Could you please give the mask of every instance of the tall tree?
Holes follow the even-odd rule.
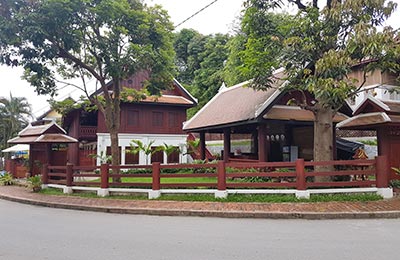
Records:
[[[395,42],[395,31],[388,26],[379,31],[377,26],[381,26],[386,19],[392,14],[396,4],[391,1],[379,0],[327,0],[325,6],[318,0],[309,1],[297,0],[246,0],[247,10],[255,10],[259,12],[272,12],[282,7],[286,4],[291,4],[298,8],[298,13],[294,16],[286,35],[282,35],[261,31],[256,26],[249,24],[252,30],[258,34],[256,39],[251,38],[246,45],[246,56],[244,68],[250,71],[255,80],[253,84],[255,88],[270,88],[269,78],[273,70],[282,67],[286,69],[285,79],[289,82],[284,88],[310,92],[315,97],[315,104],[308,104],[303,101],[300,105],[314,113],[314,160],[320,161],[333,159],[333,126],[332,119],[336,111],[344,104],[346,99],[356,94],[363,84],[347,76],[353,67],[361,62],[369,61],[363,68],[364,74],[376,69],[399,71],[399,65],[396,61],[399,49]],[[258,44],[264,45],[266,49],[271,49],[275,52],[273,62],[265,58],[269,56],[261,56],[252,50],[257,49]]]
[[[120,112],[121,80],[140,70],[148,70],[151,76],[146,87],[153,95],[171,84],[174,70],[173,61],[174,56],[172,36],[173,27],[166,12],[158,6],[148,7],[138,0],[36,0],[32,1],[24,0],[5,0],[0,3],[0,38],[0,62],[13,66],[23,66],[25,70],[25,78],[35,87],[38,94],[50,94],[54,95],[56,91],[57,73],[65,79],[78,77],[82,79],[82,84],[77,86],[81,88],[104,116],[111,140],[112,161],[114,165],[119,163],[118,133],[120,125]],[[99,89],[99,95],[90,95],[86,83],[89,78],[94,78]]]
[[[0,100],[0,151],[7,147],[7,141],[17,135],[19,131],[20,131],[29,124],[29,120],[32,116],[31,111],[31,107],[26,98],[22,97],[13,97],[11,93],[9,98],[1,97]]]
[[[227,43],[230,37],[227,35],[217,34],[208,36],[204,46],[204,51],[200,55],[200,68],[195,71],[194,76],[193,85],[195,88],[193,94],[199,98],[199,106],[194,108],[189,111],[189,115],[193,114],[199,110],[203,106],[217,93],[219,88],[224,81],[224,77],[223,68],[228,57],[228,53]]]

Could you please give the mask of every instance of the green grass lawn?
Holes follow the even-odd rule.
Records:
[[[374,194],[334,194],[312,195],[309,200],[305,199],[297,199],[294,195],[262,194],[247,195],[243,194],[235,194],[229,195],[227,199],[217,199],[211,194],[163,194],[158,200],[187,201],[198,201],[221,202],[248,202],[271,203],[302,202],[321,202],[342,201],[340,202],[349,201],[361,201],[361,202],[382,200],[381,196]],[[140,194],[138,195],[112,195],[105,198],[112,199],[142,200],[147,200],[147,194]],[[103,199],[102,197],[98,197],[94,192],[78,192],[67,196],[74,196]],[[64,195],[60,189],[48,188],[40,191],[41,194],[52,195]]]

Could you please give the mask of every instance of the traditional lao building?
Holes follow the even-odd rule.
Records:
[[[119,141],[121,165],[134,164],[144,164],[153,162],[170,163],[183,163],[187,161],[187,155],[185,154],[187,134],[183,132],[182,125],[186,118],[186,113],[187,109],[197,105],[197,101],[179,82],[174,79],[172,83],[172,87],[163,91],[160,96],[147,98],[137,102],[121,102],[121,123],[119,131]],[[77,139],[78,143],[70,145],[68,151],[68,162],[77,165],[92,165],[96,164],[96,159],[90,154],[97,154],[97,164],[99,164],[102,156],[111,155],[111,145],[110,136],[107,130],[103,115],[97,111],[88,112],[82,109],[75,109],[67,114],[63,119],[63,126],[69,135]],[[132,140],[139,140],[145,145],[152,143],[153,150],[157,147],[165,144],[179,147],[182,152],[176,152],[168,156],[162,152],[156,152],[149,158],[142,152],[135,154],[129,152]],[[120,82],[121,86],[138,90],[143,89],[144,81],[148,79],[148,73],[141,72]]]
[[[338,128],[346,130],[376,131],[378,143],[378,155],[386,155],[389,159],[389,163],[391,167],[400,168],[400,158],[399,154],[400,150],[400,101],[382,100],[368,95],[356,108],[352,117],[338,124]],[[400,176],[396,175],[394,170],[391,173],[390,179],[400,179]]]
[[[202,154],[205,158],[205,133],[222,133],[224,147],[222,156],[225,161],[240,160],[275,161],[291,161],[301,157],[307,160],[313,160],[313,130],[314,116],[311,111],[305,110],[296,105],[288,105],[290,100],[312,104],[313,96],[298,91],[282,92],[281,87],[284,82],[275,80],[272,87],[264,91],[249,88],[250,82],[244,82],[228,88],[224,87],[194,116],[184,124],[183,131],[199,133]],[[236,134],[247,135],[249,149],[245,152],[231,149],[231,137]],[[346,114],[351,114],[351,109],[346,105],[332,118],[335,124],[348,118]],[[279,78],[280,70],[275,78]],[[336,143],[332,144],[336,148]]]
[[[65,130],[55,123],[54,122],[47,124],[34,126],[30,125],[21,131],[16,138],[8,140],[8,143],[13,144],[30,144],[28,170],[32,175],[40,174],[42,164],[59,165],[65,165],[67,161],[67,156],[68,144],[77,143],[77,140],[67,135]],[[17,175],[13,173],[15,177]]]

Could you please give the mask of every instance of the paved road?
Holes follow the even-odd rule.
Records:
[[[400,231],[400,219],[382,220],[277,220],[249,219],[229,219],[186,217],[164,217],[109,214],[38,207],[0,200],[0,260],[71,259],[120,260],[131,259],[163,259],[183,260],[200,259],[204,260],[219,259],[241,259],[245,260],[258,259],[325,259],[353,259],[399,259]]]

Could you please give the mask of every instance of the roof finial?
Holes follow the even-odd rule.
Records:
[[[219,89],[219,92],[223,91],[228,88],[226,86],[226,85],[223,81],[222,84]]]

